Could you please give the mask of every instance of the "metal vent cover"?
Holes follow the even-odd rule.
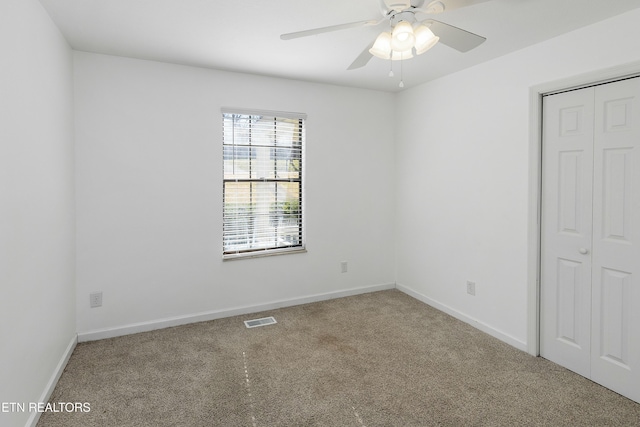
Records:
[[[252,328],[269,325],[277,323],[277,322],[273,316],[268,317],[243,321],[246,327],[247,328]]]

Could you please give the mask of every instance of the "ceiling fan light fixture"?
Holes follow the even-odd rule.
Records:
[[[406,21],[401,21],[397,23],[393,29],[391,39],[391,46],[392,50],[402,52],[410,49],[414,46],[416,39],[414,34],[412,25]]]
[[[389,59],[391,52],[391,41],[392,37],[391,33],[387,32],[382,32],[376,39],[372,48],[368,51],[373,55],[382,59]]]
[[[419,25],[414,31],[414,34],[416,39],[415,46],[416,54],[420,55],[428,50],[438,43],[439,37],[435,36],[431,30],[427,26],[423,25]]]

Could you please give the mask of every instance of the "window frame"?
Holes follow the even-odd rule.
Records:
[[[305,195],[306,145],[306,114],[268,110],[243,109],[225,107],[221,109],[222,129],[222,208],[223,212],[222,231],[222,260],[243,259],[306,252]],[[227,196],[227,183],[273,183],[277,187],[279,183],[298,182],[298,195],[297,199],[299,220],[297,225],[298,231],[296,235],[298,242],[289,246],[281,246],[277,244],[273,246],[248,248],[233,250],[225,247],[227,228],[233,223],[227,223],[225,216],[225,200]],[[235,134],[233,144],[225,143],[225,117],[229,115],[270,117],[274,119],[274,136],[277,132],[277,126],[278,120],[297,120],[299,128],[297,132],[300,138],[299,173],[297,178],[260,178],[256,177],[242,178],[226,178],[225,173],[225,161],[229,160],[229,147],[242,147],[241,153],[248,149],[248,158],[253,159],[251,138],[248,144],[235,145]],[[274,158],[274,150],[281,148],[275,139],[270,144],[270,158]],[[264,148],[264,143],[256,145]],[[246,233],[245,236],[251,237],[251,233]]]

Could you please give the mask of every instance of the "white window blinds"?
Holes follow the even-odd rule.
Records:
[[[261,252],[277,252],[304,249],[303,213],[303,163],[305,128],[305,116],[300,114],[254,111],[243,111],[223,109],[223,255],[227,257],[241,255],[255,255]]]

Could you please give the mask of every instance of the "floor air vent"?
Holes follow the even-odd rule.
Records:
[[[256,327],[269,325],[277,323],[277,322],[274,317],[270,316],[271,317],[267,317],[263,318],[244,321],[246,327],[248,328],[252,328]]]

